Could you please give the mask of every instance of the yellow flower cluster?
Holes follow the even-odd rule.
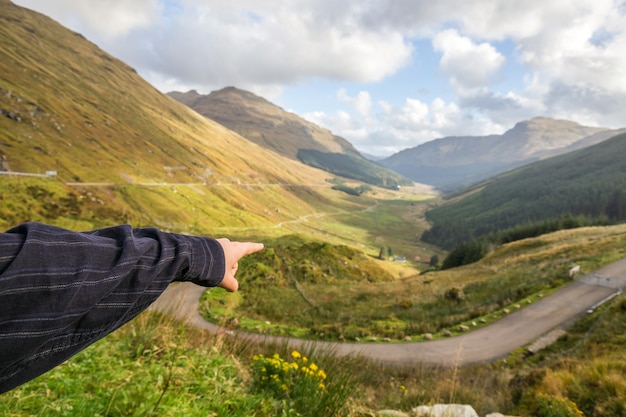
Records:
[[[321,390],[325,388],[323,382],[327,377],[326,373],[321,369],[314,363],[311,363],[307,366],[300,366],[299,370],[308,377],[312,378],[319,379],[320,382],[318,386]],[[296,361],[301,360],[305,365],[308,361],[308,358],[302,355],[297,351],[293,351],[291,354]],[[295,361],[296,369],[298,369]]]
[[[295,391],[313,383],[318,391],[326,390],[324,382],[327,377],[326,373],[314,363],[297,351],[291,352],[292,362],[281,358],[279,354],[275,354],[271,357],[266,357],[260,354],[253,357],[253,374],[257,385],[262,388],[271,390],[277,393],[289,394],[291,391]]]

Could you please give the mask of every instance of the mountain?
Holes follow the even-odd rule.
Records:
[[[626,220],[626,133],[621,133],[596,145],[533,163],[475,185],[454,196],[441,206],[427,212],[427,217],[433,224],[432,228],[423,235],[422,240],[448,248],[491,233],[516,227],[542,223],[566,216],[583,216],[590,220],[597,219],[609,222],[622,222]]]
[[[360,180],[375,185],[392,188],[413,182],[365,158],[346,140],[290,112],[286,111],[263,98],[252,93],[232,87],[227,87],[204,96],[193,90],[185,93],[171,91],[168,95],[193,109],[202,115],[221,124],[245,137],[255,143],[290,158],[344,177]]]
[[[441,138],[395,154],[378,163],[396,171],[418,182],[433,185],[443,190],[448,191],[472,184],[520,166],[602,141],[621,132],[602,128],[584,126],[571,121],[539,117],[518,123],[514,127],[501,135],[453,137]]]
[[[340,153],[359,153],[356,149],[346,140],[292,113],[286,111],[263,98],[250,92],[232,87],[227,87],[206,95],[199,94],[194,90],[184,93],[171,91],[168,95],[207,117],[227,127],[261,146],[268,148],[296,160],[299,149],[313,149],[321,152]]]
[[[272,224],[282,219],[292,219],[304,212],[325,206],[329,200],[320,186],[306,192],[268,185],[278,184],[321,185],[329,174],[312,168],[259,146],[161,93],[140,77],[131,67],[106,53],[80,35],[65,28],[47,17],[3,0],[0,4],[0,168],[4,175],[0,176],[0,226],[7,226],[26,220],[53,221],[57,224],[84,228],[120,221],[193,231],[205,231],[220,225]],[[15,174],[42,175],[47,171],[56,172],[56,176],[37,180]],[[264,193],[257,192],[262,185]]]

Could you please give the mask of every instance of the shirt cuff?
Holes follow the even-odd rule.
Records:
[[[187,276],[181,280],[192,282],[205,287],[217,287],[222,281],[225,274],[225,255],[221,244],[216,239],[190,236],[191,253],[190,258],[190,267]]]

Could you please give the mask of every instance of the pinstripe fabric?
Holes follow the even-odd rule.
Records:
[[[83,233],[73,232],[37,223],[25,223],[0,235],[0,393],[7,391],[47,371],[130,320],[150,305],[172,281],[191,281],[204,286],[218,286],[224,274],[224,255],[220,244],[213,239],[166,233],[151,228],[135,229],[125,225]]]

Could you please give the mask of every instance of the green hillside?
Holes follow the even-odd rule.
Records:
[[[309,149],[303,149],[298,152],[297,156],[301,161],[310,166],[322,169],[329,172],[343,177],[362,181],[366,183],[391,189],[396,189],[402,186],[408,186],[412,184],[412,181],[404,178],[394,172],[366,159],[357,153],[327,153]]]
[[[626,134],[620,134],[604,142],[591,147],[535,163],[501,175],[450,197],[448,201],[440,206],[427,212],[427,217],[434,226],[422,236],[423,240],[449,249],[461,242],[466,242],[484,235],[506,229],[547,221],[564,215],[581,216],[591,219],[604,219],[611,222],[620,222],[626,219]]]
[[[316,174],[249,142],[218,124],[203,118],[159,92],[137,75],[133,69],[102,51],[79,34],[70,31],[46,17],[2,1],[0,13],[0,115],[0,151],[10,170],[41,173],[47,170],[56,170],[63,181],[105,181],[135,183],[143,181],[194,182],[235,177],[246,181],[291,182],[314,181]]]
[[[123,221],[139,225],[147,224],[179,231],[206,232],[218,227],[265,226],[288,220],[322,209],[336,209],[345,203],[332,201],[330,187],[320,187],[329,175],[258,146],[160,93],[136,74],[132,68],[112,57],[87,40],[44,16],[3,1],[0,5],[0,167],[1,228],[26,220],[47,221],[69,227],[91,227]],[[42,174],[54,170],[57,176],[36,178],[16,174]],[[291,189],[277,184],[298,184],[301,188]]]

